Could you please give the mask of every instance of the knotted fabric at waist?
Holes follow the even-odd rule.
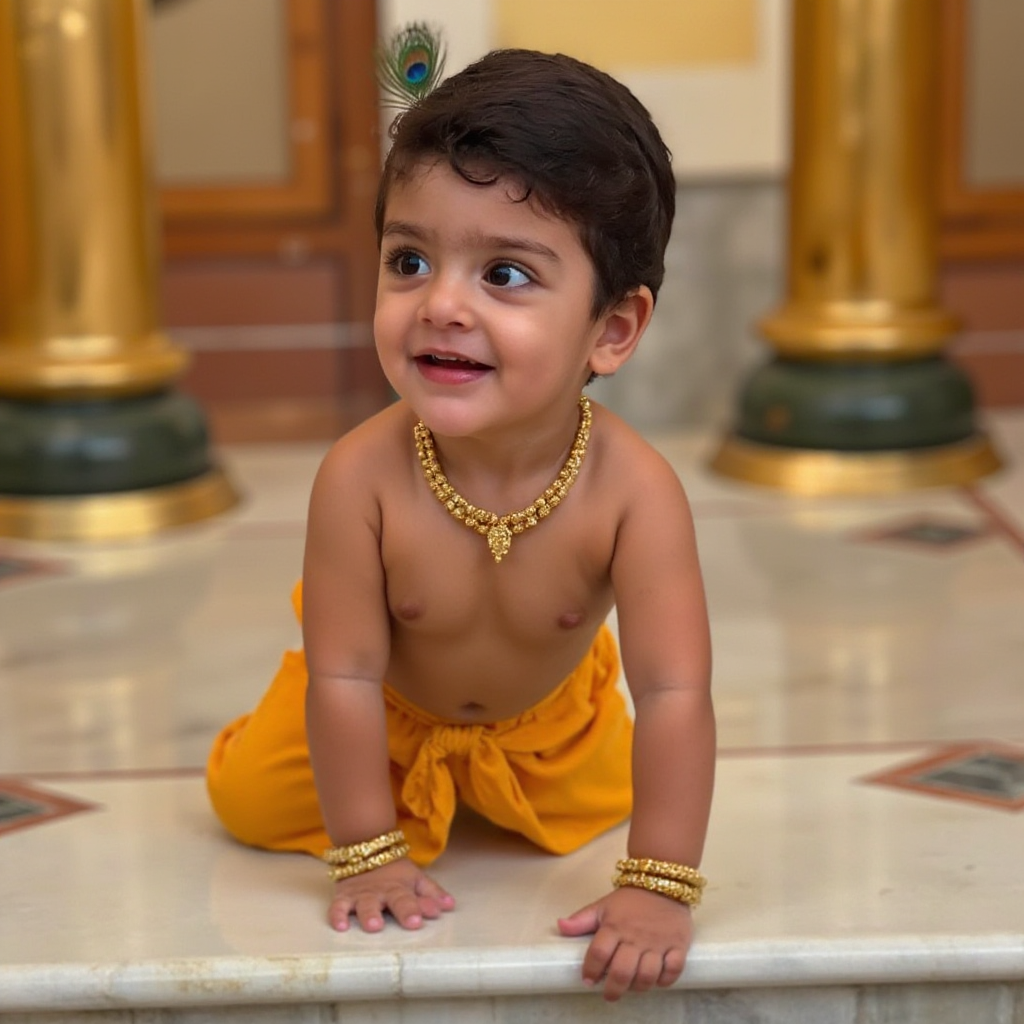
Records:
[[[556,853],[569,852],[627,816],[631,806],[630,760],[632,725],[616,685],[619,672],[617,645],[607,626],[602,626],[582,663],[550,695],[518,717],[489,724],[459,724],[434,717],[385,685],[389,746],[399,818],[413,846],[413,857],[424,864],[444,850],[459,798],[499,826],[523,834],[543,848]]]

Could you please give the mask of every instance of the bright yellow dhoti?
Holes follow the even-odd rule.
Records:
[[[631,770],[632,723],[617,685],[619,661],[615,638],[603,625],[583,661],[548,697],[518,717],[485,725],[455,724],[424,712],[384,684],[392,789],[399,825],[405,830],[415,862],[428,864],[444,850],[458,799],[502,828],[522,834],[547,852],[569,853],[629,816],[632,801]],[[244,843],[273,850],[302,851],[318,856],[332,843],[325,831],[314,784],[305,729],[306,662],[302,651],[288,651],[272,684],[256,710],[228,725],[217,737],[207,766],[207,784],[214,809],[229,832]],[[296,611],[300,612],[301,596],[296,588]]]

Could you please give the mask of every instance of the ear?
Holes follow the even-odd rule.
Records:
[[[647,285],[642,285],[609,311],[597,318],[598,332],[589,361],[591,371],[602,376],[611,376],[631,357],[650,321],[654,306],[653,296]]]

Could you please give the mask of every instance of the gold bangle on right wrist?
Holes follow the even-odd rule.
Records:
[[[681,882],[701,890],[706,886],[706,880],[696,869],[679,863],[663,861],[647,858],[626,858],[617,862],[616,867],[619,872],[646,874]]]
[[[322,859],[329,865],[328,872],[330,878],[334,881],[356,876],[386,865],[402,858],[410,852],[410,846],[406,841],[404,833],[401,829],[397,829],[364,842],[329,848],[322,854]]]
[[[612,880],[615,887],[633,887],[660,894],[689,906],[697,906],[701,901],[703,889],[707,880],[695,869],[682,864],[645,858],[626,858],[617,862],[615,875]]]

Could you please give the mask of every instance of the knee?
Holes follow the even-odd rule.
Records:
[[[217,738],[207,764],[206,775],[207,792],[213,809],[220,822],[233,837],[246,844],[262,846],[259,809],[261,804],[256,795],[261,792],[261,773],[251,758],[239,757],[236,742],[245,724],[240,722],[228,727]]]
[[[214,811],[224,828],[240,842],[261,848],[278,849],[289,847],[294,836],[317,826],[320,819],[312,773],[307,757],[290,756],[279,750],[266,757],[248,748],[241,734],[227,736],[220,734],[207,764],[206,781],[209,798]]]

